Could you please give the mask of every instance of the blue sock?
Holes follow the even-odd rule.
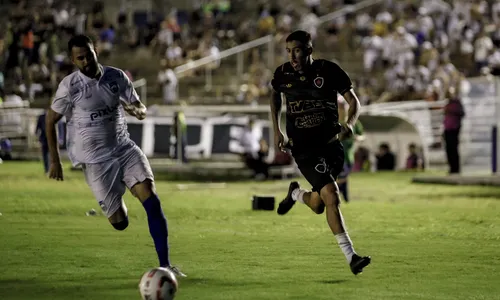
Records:
[[[148,221],[150,233],[153,239],[158,256],[161,267],[170,266],[169,256],[168,235],[168,231],[167,220],[163,213],[160,201],[157,195],[153,194],[147,199],[142,203],[146,211],[148,217]]]
[[[344,199],[344,201],[348,202],[349,200],[348,196],[347,181],[346,182],[339,184],[339,190],[342,195]]]

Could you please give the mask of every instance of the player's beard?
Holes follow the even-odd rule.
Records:
[[[87,65],[82,69],[82,73],[88,77],[92,78],[96,77],[98,69],[97,65]]]

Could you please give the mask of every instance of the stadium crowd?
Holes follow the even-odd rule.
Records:
[[[171,9],[165,16],[152,16],[131,11],[135,8],[129,3],[113,19],[104,13],[105,1],[96,1],[85,5],[73,5],[66,1],[50,0],[44,2],[20,1],[9,9],[1,24],[4,32],[0,40],[1,65],[0,88],[2,99],[8,100],[16,95],[32,100],[37,96],[52,95],[60,79],[73,70],[64,45],[73,33],[85,33],[94,37],[101,57],[111,56],[125,48],[147,48],[167,71],[179,65],[207,56],[217,56],[220,51],[268,34],[275,34],[278,55],[284,56],[281,42],[296,26],[311,31],[316,45],[338,49],[334,57],[325,57],[343,62],[345,53],[360,56],[363,72],[353,74],[359,95],[364,103],[413,99],[443,99],[448,87],[454,86],[461,77],[490,73],[497,74],[500,69],[500,3],[484,0],[465,1],[461,0],[385,1],[384,5],[376,5],[371,9],[352,13],[326,24],[319,24],[319,17],[340,7],[349,1],[331,1],[305,0],[297,4],[285,1],[263,2],[254,5],[256,11],[243,14],[241,1],[218,0],[200,1],[190,10]],[[236,98],[239,102],[251,103],[266,102],[271,71],[264,62],[262,52],[255,50],[248,55],[249,67]],[[182,76],[197,76],[205,70],[201,68]],[[214,62],[209,68],[216,69],[220,65]]]
[[[162,90],[171,94],[163,101],[170,103],[180,99],[172,96],[177,79],[172,68],[206,56],[217,56],[221,50],[270,34],[275,34],[277,57],[284,57],[283,40],[296,26],[312,32],[320,57],[337,60],[349,70],[348,54],[357,59],[363,72],[350,74],[355,81],[357,92],[363,103],[417,99],[435,100],[444,98],[449,87],[453,87],[462,77],[495,72],[500,68],[500,4],[490,1],[466,1],[462,0],[444,1],[386,1],[381,5],[351,13],[326,24],[320,24],[319,17],[344,6],[348,1],[299,0],[299,5],[280,0],[272,3],[264,1],[254,4],[254,11],[246,12],[242,19],[242,1],[214,0],[200,1],[190,10],[171,9],[166,15],[155,15],[134,11],[133,3],[127,3],[113,18],[105,14],[105,1],[95,1],[86,5],[73,5],[66,1],[49,0],[45,2],[17,1],[0,22],[5,34],[0,37],[0,101],[18,103],[22,99],[50,98],[62,78],[74,70],[67,55],[65,45],[72,34],[85,33],[93,37],[101,58],[117,56],[121,50],[141,49],[150,52],[156,65],[161,65],[157,82],[168,87]],[[235,96],[238,103],[267,103],[272,69],[267,66],[261,49],[253,49],[246,58],[249,63],[243,83]],[[204,68],[182,75],[194,77],[203,74]],[[220,64],[214,63],[206,67],[217,69]],[[129,76],[133,78],[137,70],[129,70]],[[337,49],[331,54],[323,49]]]
[[[276,38],[279,42],[290,32],[292,23],[313,33],[316,38],[315,45],[328,49],[339,49],[338,57],[324,57],[336,59],[342,64],[346,54],[360,54],[363,72],[352,76],[356,81],[357,90],[364,104],[378,102],[426,99],[432,101],[445,98],[449,87],[453,87],[465,77],[489,74],[500,75],[500,4],[495,1],[477,0],[471,1],[459,0],[443,1],[439,0],[409,1],[388,1],[383,6],[375,6],[370,10],[362,10],[337,19],[323,27],[318,21],[319,14],[317,7],[311,7],[310,12],[295,20],[293,14],[285,13],[275,17],[271,23],[276,24],[272,32],[276,33]],[[253,99],[264,97],[264,103],[268,92],[265,84],[255,84],[254,80],[259,78],[259,83],[268,78],[269,71],[264,78],[260,72],[250,72],[248,83],[243,86],[243,90],[254,90]]]

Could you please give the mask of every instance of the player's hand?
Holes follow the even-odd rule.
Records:
[[[49,178],[54,179],[58,181],[63,181],[63,173],[62,164],[59,162],[55,163],[51,163],[49,169]]]
[[[282,132],[280,130],[279,132],[275,132],[274,141],[275,145],[275,149],[284,152],[286,152],[286,149],[285,138]]]
[[[135,116],[138,120],[142,120],[145,119],[146,115],[146,107],[144,106],[140,106],[142,107],[136,108],[135,112]]]
[[[139,120],[141,120],[145,119],[146,115],[146,107],[142,104],[138,107],[132,104],[127,104],[123,102],[122,101],[122,105],[125,111],[130,115],[135,117]]]
[[[349,138],[353,136],[353,129],[352,125],[345,123],[347,124],[342,124],[341,133],[340,131],[339,138],[340,140],[344,140]]]

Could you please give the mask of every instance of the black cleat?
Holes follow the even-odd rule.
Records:
[[[368,266],[369,265],[371,261],[371,257],[369,256],[362,257],[356,254],[354,254],[350,263],[350,267],[353,274],[356,275],[362,272],[364,267]]]
[[[295,202],[292,198],[292,192],[296,189],[300,188],[300,186],[298,182],[295,181],[290,183],[288,193],[285,199],[281,201],[277,210],[278,215],[283,215],[287,213],[294,205],[296,201]]]

